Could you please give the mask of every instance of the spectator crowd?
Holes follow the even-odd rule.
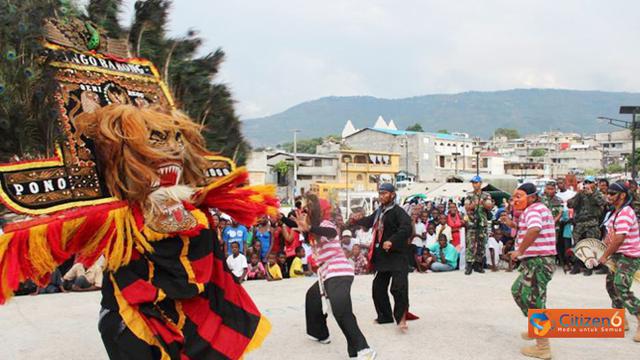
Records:
[[[512,260],[510,254],[514,249],[516,231],[505,224],[504,218],[517,219],[519,215],[507,199],[495,199],[481,190],[482,180],[476,176],[472,181],[475,190],[461,200],[434,201],[418,196],[407,198],[402,206],[411,218],[414,231],[408,240],[410,272],[426,273],[464,270],[468,275],[473,271],[481,273],[486,269],[493,271],[514,271],[518,260]],[[289,213],[276,218],[267,216],[260,218],[256,224],[248,228],[236,222],[227,215],[211,211],[220,253],[226,257],[226,264],[239,281],[255,280],[278,281],[283,279],[314,276],[315,265],[312,248],[309,243],[309,235],[296,227],[295,219],[303,211],[301,201],[296,201],[295,206]],[[579,241],[586,238],[602,239],[606,230],[604,226],[611,209],[605,198],[609,181],[588,176],[580,183],[570,187],[563,178],[547,182],[540,191],[541,201],[552,211],[556,224],[557,246],[557,263],[568,273],[590,275],[595,271],[587,268],[573,256],[572,248]],[[24,281],[17,295],[94,290],[101,288],[103,258],[88,269],[71,259],[52,274],[50,284],[43,288],[38,288],[30,281]],[[332,217],[339,230],[340,242],[346,256],[354,266],[356,275],[368,274],[370,270],[368,256],[372,241],[372,230],[353,225],[351,219],[345,220],[337,207]],[[628,183],[632,196],[632,207],[640,215],[640,199],[636,182],[631,179]],[[605,274],[609,271],[604,265],[594,269],[597,274]],[[359,213],[366,215],[363,208],[355,208],[349,217]]]
[[[423,273],[456,271],[465,269],[465,273],[491,271],[513,271],[517,266],[517,260],[513,260],[510,254],[514,249],[516,231],[505,224],[504,218],[517,220],[519,215],[508,199],[495,199],[481,190],[483,180],[476,176],[472,181],[475,190],[459,201],[432,201],[423,197],[414,197],[406,199],[402,207],[411,217],[414,231],[408,241],[411,251],[407,254],[410,266],[409,271]],[[263,217],[253,226],[249,228],[239,225],[225,215],[215,214],[218,223],[219,245],[227,257],[227,264],[240,281],[253,280],[273,281],[314,275],[314,259],[307,234],[298,230],[295,225],[295,217],[304,210],[299,200],[289,213],[278,218]],[[577,242],[586,238],[603,239],[604,223],[611,209],[605,198],[608,180],[586,176],[582,182],[569,186],[564,178],[547,182],[540,190],[540,199],[552,212],[556,225],[558,263],[566,273],[590,275],[595,271],[587,268],[574,256],[572,249]],[[356,275],[369,274],[368,254],[372,241],[372,230],[351,225],[351,219],[345,220],[337,208],[332,219],[339,229],[340,239],[344,253],[354,266]],[[636,182],[630,181],[634,209],[640,205]],[[594,269],[597,274],[607,274],[607,268],[603,266]],[[364,213],[363,209],[355,208],[349,218],[358,213]]]

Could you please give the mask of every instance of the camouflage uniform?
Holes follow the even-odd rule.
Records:
[[[562,199],[557,196],[550,197],[545,194],[541,196],[541,202],[550,210],[554,219],[558,217],[563,211],[564,207]],[[555,223],[556,231],[559,231],[560,222],[559,221]]]
[[[637,217],[640,217],[640,193],[638,193],[637,191],[631,193],[632,197],[632,200],[631,205]]]
[[[601,232],[599,226],[603,213],[603,209],[606,201],[603,195],[597,189],[591,194],[579,193],[567,202],[567,206],[574,209],[574,220],[573,239],[574,245],[579,241],[586,238],[592,238],[601,239]]]
[[[467,194],[466,200],[475,203],[476,208],[472,213],[467,214],[467,218],[465,232],[465,261],[468,263],[482,263],[485,255],[485,250],[488,237],[489,216],[483,207],[484,200],[491,200],[490,194],[486,192],[482,192],[478,194],[472,192]]]
[[[545,256],[543,257],[532,257],[521,259],[518,271],[521,273],[512,286],[511,290],[514,300],[525,316],[528,314],[528,309],[542,309],[546,308],[546,295],[547,285],[552,278],[555,270],[555,256]]]
[[[640,268],[640,258],[631,258],[618,253],[611,256],[616,265],[616,273],[608,272],[606,279],[606,288],[612,301],[612,307],[619,309],[625,308],[633,315],[638,316],[640,311],[640,299],[636,298],[631,288],[634,279],[634,275]]]

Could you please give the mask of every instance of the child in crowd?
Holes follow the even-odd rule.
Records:
[[[487,265],[492,269],[490,270],[494,272],[498,271],[498,267],[500,259],[500,255],[502,254],[502,247],[503,247],[502,243],[495,238],[495,234],[493,231],[488,238],[486,251]]]
[[[412,247],[414,247],[414,254],[417,256],[421,256],[425,245],[426,233],[426,228],[425,224],[420,221],[419,216],[417,212],[411,215],[414,231],[412,242]]]
[[[422,256],[416,258],[417,268],[419,272],[423,273],[429,271],[430,271],[431,264],[435,261],[435,257],[430,252],[429,248],[425,247],[423,250],[423,252]]]
[[[255,254],[257,255],[260,262],[265,262],[267,258],[263,258],[262,253],[263,253],[262,249],[263,250],[261,241],[254,239],[252,246],[250,247],[249,248],[248,256],[251,257],[251,255]]]
[[[504,269],[508,272],[513,271],[515,264],[512,258],[510,253],[514,251],[514,239],[508,239],[502,248],[502,253],[501,251],[500,259],[499,268]]]
[[[355,242],[353,240],[351,231],[347,229],[347,230],[342,231],[341,238],[341,245],[344,250],[346,250],[346,254],[347,258],[351,256],[350,255],[352,248]]]
[[[298,246],[295,250],[296,256],[291,264],[290,271],[290,278],[294,278],[303,277],[310,273],[307,269],[306,272],[303,268],[303,263],[302,259],[306,258],[305,254],[305,250],[302,246]]]
[[[459,254],[453,245],[448,242],[448,238],[443,234],[439,234],[438,239],[438,243],[431,246],[429,249],[433,256],[433,261],[430,266],[430,269],[435,272],[454,271],[457,265]]]
[[[263,264],[260,261],[258,253],[255,252],[251,254],[250,263],[248,266],[247,279],[250,280],[257,280],[266,278],[266,271]]]
[[[267,256],[267,280],[270,281],[275,281],[282,280],[283,276],[279,265],[276,258],[275,254],[271,253],[270,252]]]
[[[435,232],[436,226],[433,224],[429,224],[427,227],[427,231],[425,237],[424,247],[428,248],[429,247],[436,243],[437,243],[437,239],[436,230]]]
[[[351,256],[350,258],[354,264],[354,269],[355,275],[359,275],[368,274],[369,270],[368,264],[368,260],[362,252],[359,244],[355,244],[352,248]]]
[[[235,242],[230,243],[232,254],[227,257],[226,262],[228,267],[239,282],[243,282],[247,276],[248,266],[246,258],[239,250],[239,243]]]
[[[287,262],[287,258],[285,253],[281,251],[278,255],[278,264],[280,268],[282,274],[285,279],[290,277],[289,272],[289,266]]]

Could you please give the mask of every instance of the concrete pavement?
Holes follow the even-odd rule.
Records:
[[[378,351],[380,359],[523,359],[518,349],[526,343],[519,338],[519,333],[526,329],[526,319],[522,316],[511,298],[510,287],[517,274],[504,272],[477,274],[468,277],[459,272],[449,273],[410,274],[410,294],[411,310],[422,318],[410,323],[409,334],[401,334],[394,325],[374,325],[375,312],[370,297],[371,276],[357,276],[352,291],[355,312],[362,330],[370,344]],[[107,359],[97,328],[100,294],[95,292],[18,297],[0,308],[0,359],[45,359],[50,360]],[[304,359],[346,359],[346,343],[334,320],[330,317],[329,324],[333,342],[326,346],[306,340],[304,321],[304,295],[314,279],[289,279],[277,282],[250,282],[245,285],[259,307],[271,320],[273,328],[263,347],[248,355],[248,359],[280,359],[293,356]],[[557,271],[549,286],[548,308],[605,308],[611,306],[604,285],[604,276],[598,275],[587,277],[580,275],[570,276]],[[632,331],[623,339],[551,339],[552,351],[555,359],[631,359],[640,357],[640,343],[634,343],[631,338],[637,322],[634,318],[631,322]],[[637,282],[634,287],[636,294],[640,294],[640,287]]]

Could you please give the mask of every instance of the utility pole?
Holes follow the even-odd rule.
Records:
[[[301,131],[297,129],[293,129],[293,183],[293,194],[292,198],[294,201],[291,203],[295,202],[295,196],[296,198],[297,192],[297,134]]]
[[[640,115],[640,106],[621,106],[619,112],[621,114],[631,114],[632,116],[631,121],[617,119],[606,117],[598,117],[598,120],[602,120],[607,121],[612,125],[618,127],[630,129],[631,133],[632,140],[631,163],[631,178],[635,180],[637,178],[636,153],[636,131],[637,123],[636,118],[639,113]]]

